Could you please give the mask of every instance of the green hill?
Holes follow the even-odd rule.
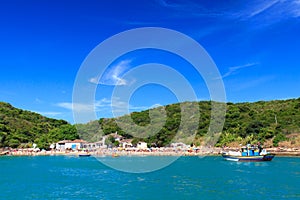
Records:
[[[173,104],[139,112],[134,112],[129,115],[116,118],[104,118],[84,124],[71,125],[65,121],[48,118],[40,115],[36,113],[15,108],[7,103],[0,103],[0,147],[29,147],[36,142],[39,148],[48,148],[51,143],[66,139],[72,140],[80,137],[85,140],[92,142],[99,141],[103,135],[117,132],[126,138],[131,138],[135,141],[144,141],[153,146],[166,146],[172,142],[183,142],[187,144],[193,143],[197,145],[204,144],[212,144],[218,146],[237,144],[255,143],[259,141],[272,146],[278,146],[284,141],[284,145],[300,146],[300,98],[296,99],[267,101],[262,101],[251,103],[235,103],[219,104],[226,106],[225,122],[222,131],[215,129],[216,125],[222,125],[222,117],[217,115],[212,115],[212,102],[208,101],[194,102],[188,102]],[[210,125],[212,116],[215,123]],[[183,114],[181,110],[185,109]]]
[[[67,122],[63,120],[59,120],[48,118],[36,113],[15,108],[7,103],[0,102],[0,147],[11,147],[15,148],[20,147],[31,147],[33,143],[36,143],[38,148],[49,148],[50,144],[59,140],[66,139],[74,139],[79,138],[75,126],[71,125]]]
[[[261,101],[253,103],[248,103],[228,104],[226,118],[226,122],[224,126],[223,133],[220,138],[219,144],[227,144],[234,141],[246,143],[253,141],[260,141],[264,142],[268,140],[273,140],[273,146],[277,146],[280,141],[290,140],[291,144],[295,138],[287,138],[294,133],[300,133],[300,98],[297,99],[268,101]]]
[[[182,127],[179,127],[182,117],[180,104],[174,104],[156,108],[140,112],[135,112],[130,115],[124,116],[117,118],[101,118],[98,122],[102,129],[101,131],[98,131],[98,135],[109,134],[113,132],[117,132],[127,138],[135,138],[146,142],[150,145],[159,146],[165,146],[172,142],[176,142],[195,143],[196,145],[207,144],[207,133],[211,136],[216,137],[214,143],[218,146],[229,145],[235,143],[243,144],[261,142],[271,142],[273,146],[278,146],[279,142],[283,141],[287,141],[291,144],[298,142],[300,133],[300,98],[296,99],[267,101],[262,101],[251,103],[227,103],[225,121],[222,133],[216,133],[213,129],[214,126],[209,127],[211,115],[211,101],[193,102],[188,102],[182,103],[193,105],[197,104],[200,112],[200,117],[191,116]],[[91,132],[87,131],[91,124],[87,125],[81,125],[79,133],[84,139],[89,140],[96,137]],[[156,111],[157,116],[152,118],[151,126],[147,127],[150,123],[149,111]],[[163,125],[158,122],[164,121],[161,115],[164,109],[167,117]],[[130,122],[131,119],[137,125],[146,127],[144,129],[139,129]],[[94,129],[98,124],[93,122]],[[199,128],[194,128],[196,122]],[[188,112],[195,113],[192,109]],[[153,130],[158,131],[153,134]]]

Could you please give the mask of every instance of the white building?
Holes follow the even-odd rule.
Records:
[[[177,148],[182,148],[182,149],[186,148],[190,148],[190,145],[187,145],[181,142],[176,142],[178,143],[172,143],[171,142],[170,147]]]
[[[107,148],[107,144],[106,146],[104,142],[103,141],[103,140],[100,141],[91,143],[87,143],[83,144],[83,148],[90,150],[94,150],[102,148]]]
[[[132,143],[132,139],[126,139],[128,140],[123,140],[121,141],[122,147],[122,148],[126,149],[124,148],[132,148],[133,147]]]
[[[147,149],[147,143],[145,142],[138,142],[137,144],[137,148],[140,149]]]
[[[71,150],[78,150],[82,148],[83,148],[83,146],[86,142],[87,141],[76,139],[78,140],[72,140],[74,141],[69,140],[65,140],[57,142],[56,145],[56,150],[63,151],[68,150],[66,149]]]

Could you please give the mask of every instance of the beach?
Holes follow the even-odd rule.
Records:
[[[11,156],[42,156],[53,155],[78,156],[81,154],[88,154],[92,156],[111,156],[115,157],[122,156],[199,156],[214,155],[218,155],[225,151],[239,151],[239,148],[235,147],[228,147],[224,148],[212,147],[213,148],[201,147],[188,148],[184,149],[178,148],[160,147],[162,148],[149,148],[145,149],[131,148],[107,148],[97,149],[89,151],[85,150],[68,150],[62,151],[52,150],[48,151],[44,150],[36,150],[32,148],[24,149],[14,149],[4,150],[0,151],[0,156],[10,155]],[[279,156],[300,156],[300,148],[295,148],[274,147],[270,148],[265,148],[267,152],[275,154]]]

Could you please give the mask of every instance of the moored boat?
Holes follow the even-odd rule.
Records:
[[[8,155],[9,153],[9,151],[3,151],[5,152],[1,152],[0,155],[1,156]]]
[[[81,157],[87,157],[91,156],[91,154],[87,152],[81,152],[83,153],[79,153],[78,156]]]
[[[242,147],[240,152],[234,152],[230,151],[228,152],[223,152],[222,155],[225,160],[233,161],[246,162],[252,162],[271,161],[275,156],[275,154],[272,154],[268,152],[264,149],[262,149],[260,145],[256,146],[252,146],[248,145],[246,147]]]

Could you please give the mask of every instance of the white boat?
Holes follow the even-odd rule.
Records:
[[[242,151],[236,152],[231,151],[225,152],[223,152],[222,155],[225,160],[233,161],[246,162],[252,162],[271,161],[275,156],[275,154],[268,153],[265,149],[263,149],[259,146],[253,146],[247,145],[246,147],[242,147],[241,150]]]

